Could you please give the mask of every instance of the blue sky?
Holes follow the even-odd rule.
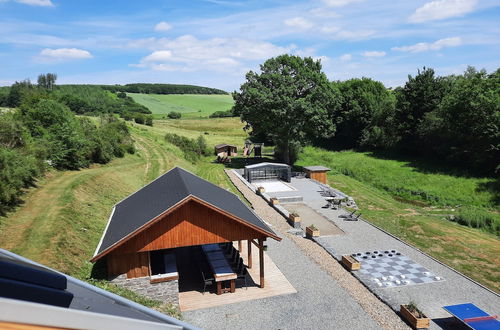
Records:
[[[203,0],[182,1],[170,0],[127,1],[105,0],[0,0],[0,85],[9,85],[15,81],[27,78],[35,80],[39,73],[54,72],[58,74],[58,83],[99,83],[106,84],[142,82],[186,83],[220,88],[231,91],[239,88],[249,70],[257,70],[266,59],[284,53],[288,53],[321,59],[324,69],[330,80],[343,80],[355,77],[370,77],[392,87],[404,84],[408,74],[414,75],[418,69],[424,66],[433,68],[441,75],[460,73],[469,65],[492,71],[500,67],[500,0],[326,0],[304,1],[265,0],[257,1]]]

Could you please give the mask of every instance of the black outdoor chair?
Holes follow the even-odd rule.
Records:
[[[215,279],[212,277],[208,278],[206,277],[204,272],[202,270],[201,272],[204,283],[203,294],[205,294],[207,284],[208,285],[213,285],[215,283]]]
[[[238,262],[240,258],[241,260],[240,254],[238,250],[236,250],[236,252],[232,257],[230,261],[233,265],[237,264],[237,262]]]
[[[334,200],[332,203],[332,209],[337,210],[340,208],[341,204],[341,200],[339,198],[338,200]]]

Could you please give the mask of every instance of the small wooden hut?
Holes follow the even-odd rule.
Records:
[[[237,146],[223,143],[224,144],[219,144],[214,147],[215,151],[215,155],[217,155],[221,157],[233,157],[237,156]]]
[[[313,179],[317,181],[322,183],[327,184],[327,172],[331,169],[323,166],[306,166],[308,167],[304,167],[304,169],[308,178]]]

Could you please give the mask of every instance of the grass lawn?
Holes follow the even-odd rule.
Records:
[[[155,118],[164,118],[169,112],[173,111],[180,112],[184,118],[194,118],[207,117],[216,111],[225,111],[230,109],[234,103],[231,95],[215,95],[193,94],[170,94],[166,95],[162,94],[150,94],[128,93],[126,94],[130,96],[137,102],[149,108],[153,114]]]
[[[324,165],[333,169],[328,175],[329,184],[351,195],[356,201],[364,218],[435,257],[441,261],[496,291],[500,293],[500,241],[498,237],[485,231],[467,227],[447,220],[447,216],[460,213],[460,209],[455,207],[445,207],[446,204],[476,205],[478,209],[496,216],[498,211],[493,191],[477,189],[493,179],[456,177],[443,174],[422,173],[405,162],[375,158],[366,153],[348,152],[333,152],[312,148],[305,148],[297,164],[302,166],[313,165]],[[435,204],[439,202],[441,206],[424,203],[420,195],[407,194],[406,190],[414,189],[425,192],[439,199],[430,201]]]

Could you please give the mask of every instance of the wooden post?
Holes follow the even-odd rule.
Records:
[[[259,258],[260,278],[260,288],[264,288],[265,284],[264,277],[264,240],[262,239],[258,239],[259,245]]]
[[[247,267],[250,268],[252,268],[252,245],[251,240],[248,240],[247,243],[248,243],[247,247],[248,257]]]
[[[238,250],[241,254],[242,250],[242,242],[240,239],[238,242]]]

